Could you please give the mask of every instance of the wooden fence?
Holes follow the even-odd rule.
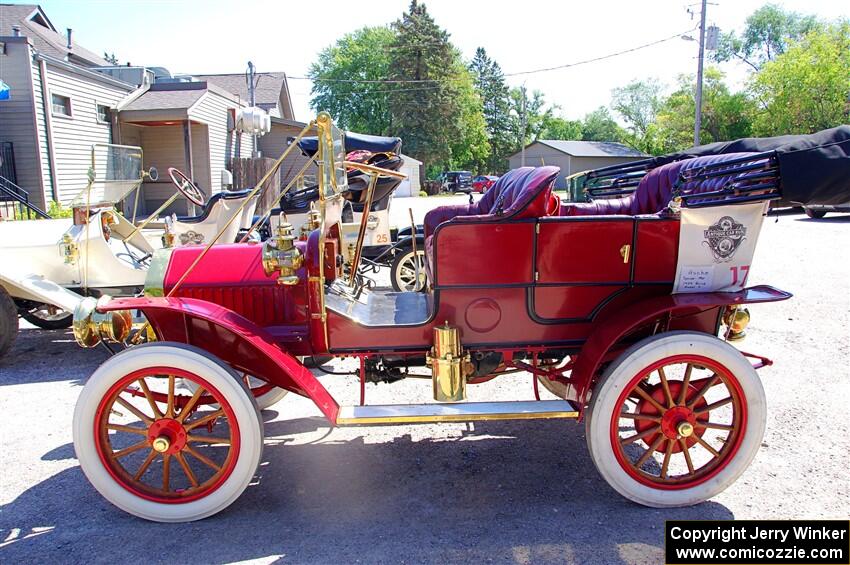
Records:
[[[231,170],[233,177],[233,190],[241,190],[247,188],[253,188],[273,166],[275,159],[267,158],[240,158],[231,160]],[[256,214],[263,214],[270,208],[280,193],[281,183],[279,168],[266,183],[257,205]]]

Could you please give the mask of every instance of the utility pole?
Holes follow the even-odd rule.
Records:
[[[700,145],[701,118],[702,100],[703,80],[705,45],[706,20],[707,0],[702,0],[701,5],[699,45],[698,67],[696,91],[695,106],[695,116],[694,145]]]
[[[521,167],[525,167],[526,163],[525,158],[525,142],[527,131],[527,100],[525,83],[521,88],[522,99],[521,100],[521,131],[522,129],[521,138]]]
[[[252,62],[250,60],[248,63],[247,77],[250,108],[255,108],[255,68]],[[252,127],[252,158],[256,159],[258,157],[257,140],[257,136]]]

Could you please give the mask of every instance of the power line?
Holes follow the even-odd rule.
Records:
[[[578,66],[601,61],[624,55],[671,41],[698,28],[694,27],[664,38],[627,49],[604,55],[580,61],[549,67],[531,70],[506,73],[502,76],[508,77],[521,76],[565,69]],[[441,79],[339,79],[306,77],[288,76],[288,80],[309,80],[314,82],[333,83],[384,84],[410,84],[439,83],[466,80],[466,77],[452,77]],[[433,86],[425,89],[438,88]]]

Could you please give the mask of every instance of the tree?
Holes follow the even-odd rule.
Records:
[[[431,166],[442,163],[449,165],[465,140],[486,132],[476,129],[485,123],[477,118],[481,113],[481,103],[471,86],[471,75],[462,63],[460,52],[450,44],[448,33],[439,27],[428,13],[425,5],[412,0],[408,11],[391,26],[396,34],[390,46],[389,78],[400,83],[393,91],[389,101],[390,112],[393,118],[392,132],[403,139],[408,153],[424,161]]]
[[[393,130],[393,122],[389,102],[393,86],[378,82],[356,82],[361,81],[380,81],[386,79],[389,72],[390,58],[389,51],[394,39],[394,32],[386,27],[365,27],[339,39],[335,44],[324,49],[310,68],[309,74],[313,81],[310,105],[316,111],[328,111],[342,128],[378,135],[387,135]]]
[[[626,133],[615,121],[606,107],[602,106],[597,109],[587,114],[584,118],[582,128],[582,140],[589,141],[603,141],[622,142],[627,138]]]
[[[582,122],[575,120],[569,120],[563,117],[550,115],[544,118],[541,129],[539,133],[539,139],[557,140],[578,140],[582,139]]]
[[[509,89],[505,81],[501,68],[497,62],[489,58],[484,48],[478,47],[469,67],[474,79],[475,87],[482,104],[483,117],[486,123],[490,153],[489,158],[484,162],[478,163],[476,169],[480,172],[493,172],[501,169],[503,164],[513,149],[513,139],[511,126]]]
[[[751,135],[751,117],[753,106],[744,93],[731,93],[724,81],[724,73],[715,67],[708,67],[704,72],[702,117],[700,138],[705,143],[735,139]],[[695,99],[696,81],[694,75],[681,75],[678,80],[678,88],[665,99],[658,111],[655,127],[651,132],[651,144],[645,151],[658,154],[676,151],[689,147],[693,144],[693,138],[695,122]]]
[[[111,53],[111,54],[105,51],[104,50],[103,59],[105,60],[110,64],[114,66],[118,66],[120,64],[118,59],[115,54],[116,53]]]
[[[790,46],[787,51],[765,65],[750,81],[749,90],[758,105],[759,110],[754,119],[754,132],[758,135],[773,135],[799,133],[808,133],[850,122],[850,24],[843,22],[810,33],[802,40]]]
[[[631,132],[638,139],[645,137],[650,126],[655,120],[656,115],[661,104],[660,95],[663,85],[656,79],[650,79],[646,81],[634,81],[623,87],[612,89],[612,97],[611,108],[623,118]]]
[[[809,15],[804,16],[794,12],[789,12],[774,4],[767,4],[754,12],[747,18],[744,31],[739,38],[734,31],[721,35],[714,57],[715,62],[723,62],[733,59],[737,59],[745,63],[757,71],[765,64],[785,52],[790,42],[801,40],[806,34],[821,26],[815,16]]]

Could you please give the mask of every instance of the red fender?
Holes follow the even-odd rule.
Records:
[[[604,312],[595,320],[589,336],[577,358],[570,376],[571,383],[575,388],[579,402],[582,406],[586,403],[588,391],[607,353],[623,338],[633,330],[668,313],[678,315],[694,314],[706,309],[720,306],[779,301],[789,299],[792,294],[764,285],[744,289],[738,292],[721,292],[665,295],[635,303],[621,310]]]
[[[340,406],[310,371],[294,357],[279,347],[267,331],[240,315],[226,308],[203,300],[188,298],[125,298],[112,300],[99,311],[140,309],[162,341],[173,341],[195,345],[222,359],[236,369],[261,378],[275,385],[311,399],[330,422],[334,425]]]

